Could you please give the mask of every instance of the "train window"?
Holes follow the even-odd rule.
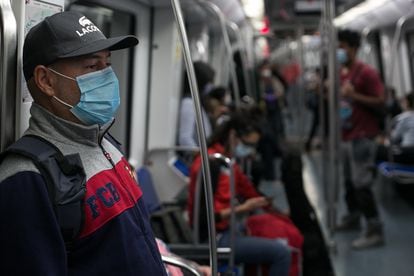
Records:
[[[114,51],[111,55],[111,65],[116,73],[119,81],[121,102],[115,119],[115,123],[111,129],[111,133],[124,147],[125,154],[128,154],[129,150],[130,125],[131,119],[132,87],[133,55],[133,50],[129,49],[128,51]],[[75,10],[84,14],[93,21],[102,32],[108,37],[120,36],[125,35],[134,34],[135,19],[134,15],[119,11],[97,6],[88,6],[77,4],[69,6],[69,10]]]

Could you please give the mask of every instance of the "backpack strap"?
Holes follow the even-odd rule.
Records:
[[[65,242],[67,252],[70,252],[74,240],[78,235],[83,226],[84,220],[83,202],[86,192],[86,176],[79,154],[63,155],[59,149],[48,141],[41,137],[33,135],[27,135],[22,137],[0,154],[0,164],[8,154],[17,154],[31,159],[36,167],[44,178],[47,188],[50,201],[52,205]]]

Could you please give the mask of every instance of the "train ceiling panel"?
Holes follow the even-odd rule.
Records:
[[[245,15],[242,7],[239,0],[180,0],[181,7],[187,11],[191,10],[193,6],[199,6],[200,2],[211,2],[218,6],[223,13],[227,19],[238,24],[239,24],[245,20]],[[139,2],[155,7],[171,7],[171,0],[136,0]],[[186,13],[186,17],[191,15],[190,13]],[[190,20],[196,20],[192,16]],[[197,10],[195,15],[199,14]]]
[[[335,19],[335,25],[341,28],[350,28],[358,30],[363,30],[364,28],[375,29],[395,24],[398,19],[404,16],[414,15],[414,0],[369,0],[363,2],[344,12],[340,16]]]
[[[321,14],[325,4],[325,0],[281,0],[277,1],[271,0],[265,0],[265,12],[270,21],[271,27],[274,30],[278,31],[288,29],[293,29],[300,25],[304,26],[310,29],[314,29],[318,28]],[[356,5],[360,4],[364,0],[335,0],[336,13],[339,14],[351,8]]]
[[[239,0],[211,0],[209,1],[217,5],[223,13],[227,19],[238,24],[245,20],[245,14],[242,6],[241,5]]]

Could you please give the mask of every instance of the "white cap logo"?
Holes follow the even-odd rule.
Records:
[[[83,27],[85,27],[87,25],[94,25],[89,19],[84,16],[82,16],[79,20],[79,24]]]
[[[76,32],[80,38],[81,37],[88,33],[99,31],[97,32],[101,32],[100,31],[89,19],[84,16],[83,15],[80,19],[79,17],[79,23],[82,27],[81,30],[77,30]]]

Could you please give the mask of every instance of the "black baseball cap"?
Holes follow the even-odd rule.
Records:
[[[93,53],[104,50],[117,50],[131,47],[137,45],[139,41],[136,37],[132,35],[108,38],[84,15],[78,12],[72,11],[66,11],[47,17],[29,31],[25,39],[23,50],[23,70],[26,81],[30,79],[33,75],[34,68],[38,65],[48,65],[62,58],[76,57]]]

